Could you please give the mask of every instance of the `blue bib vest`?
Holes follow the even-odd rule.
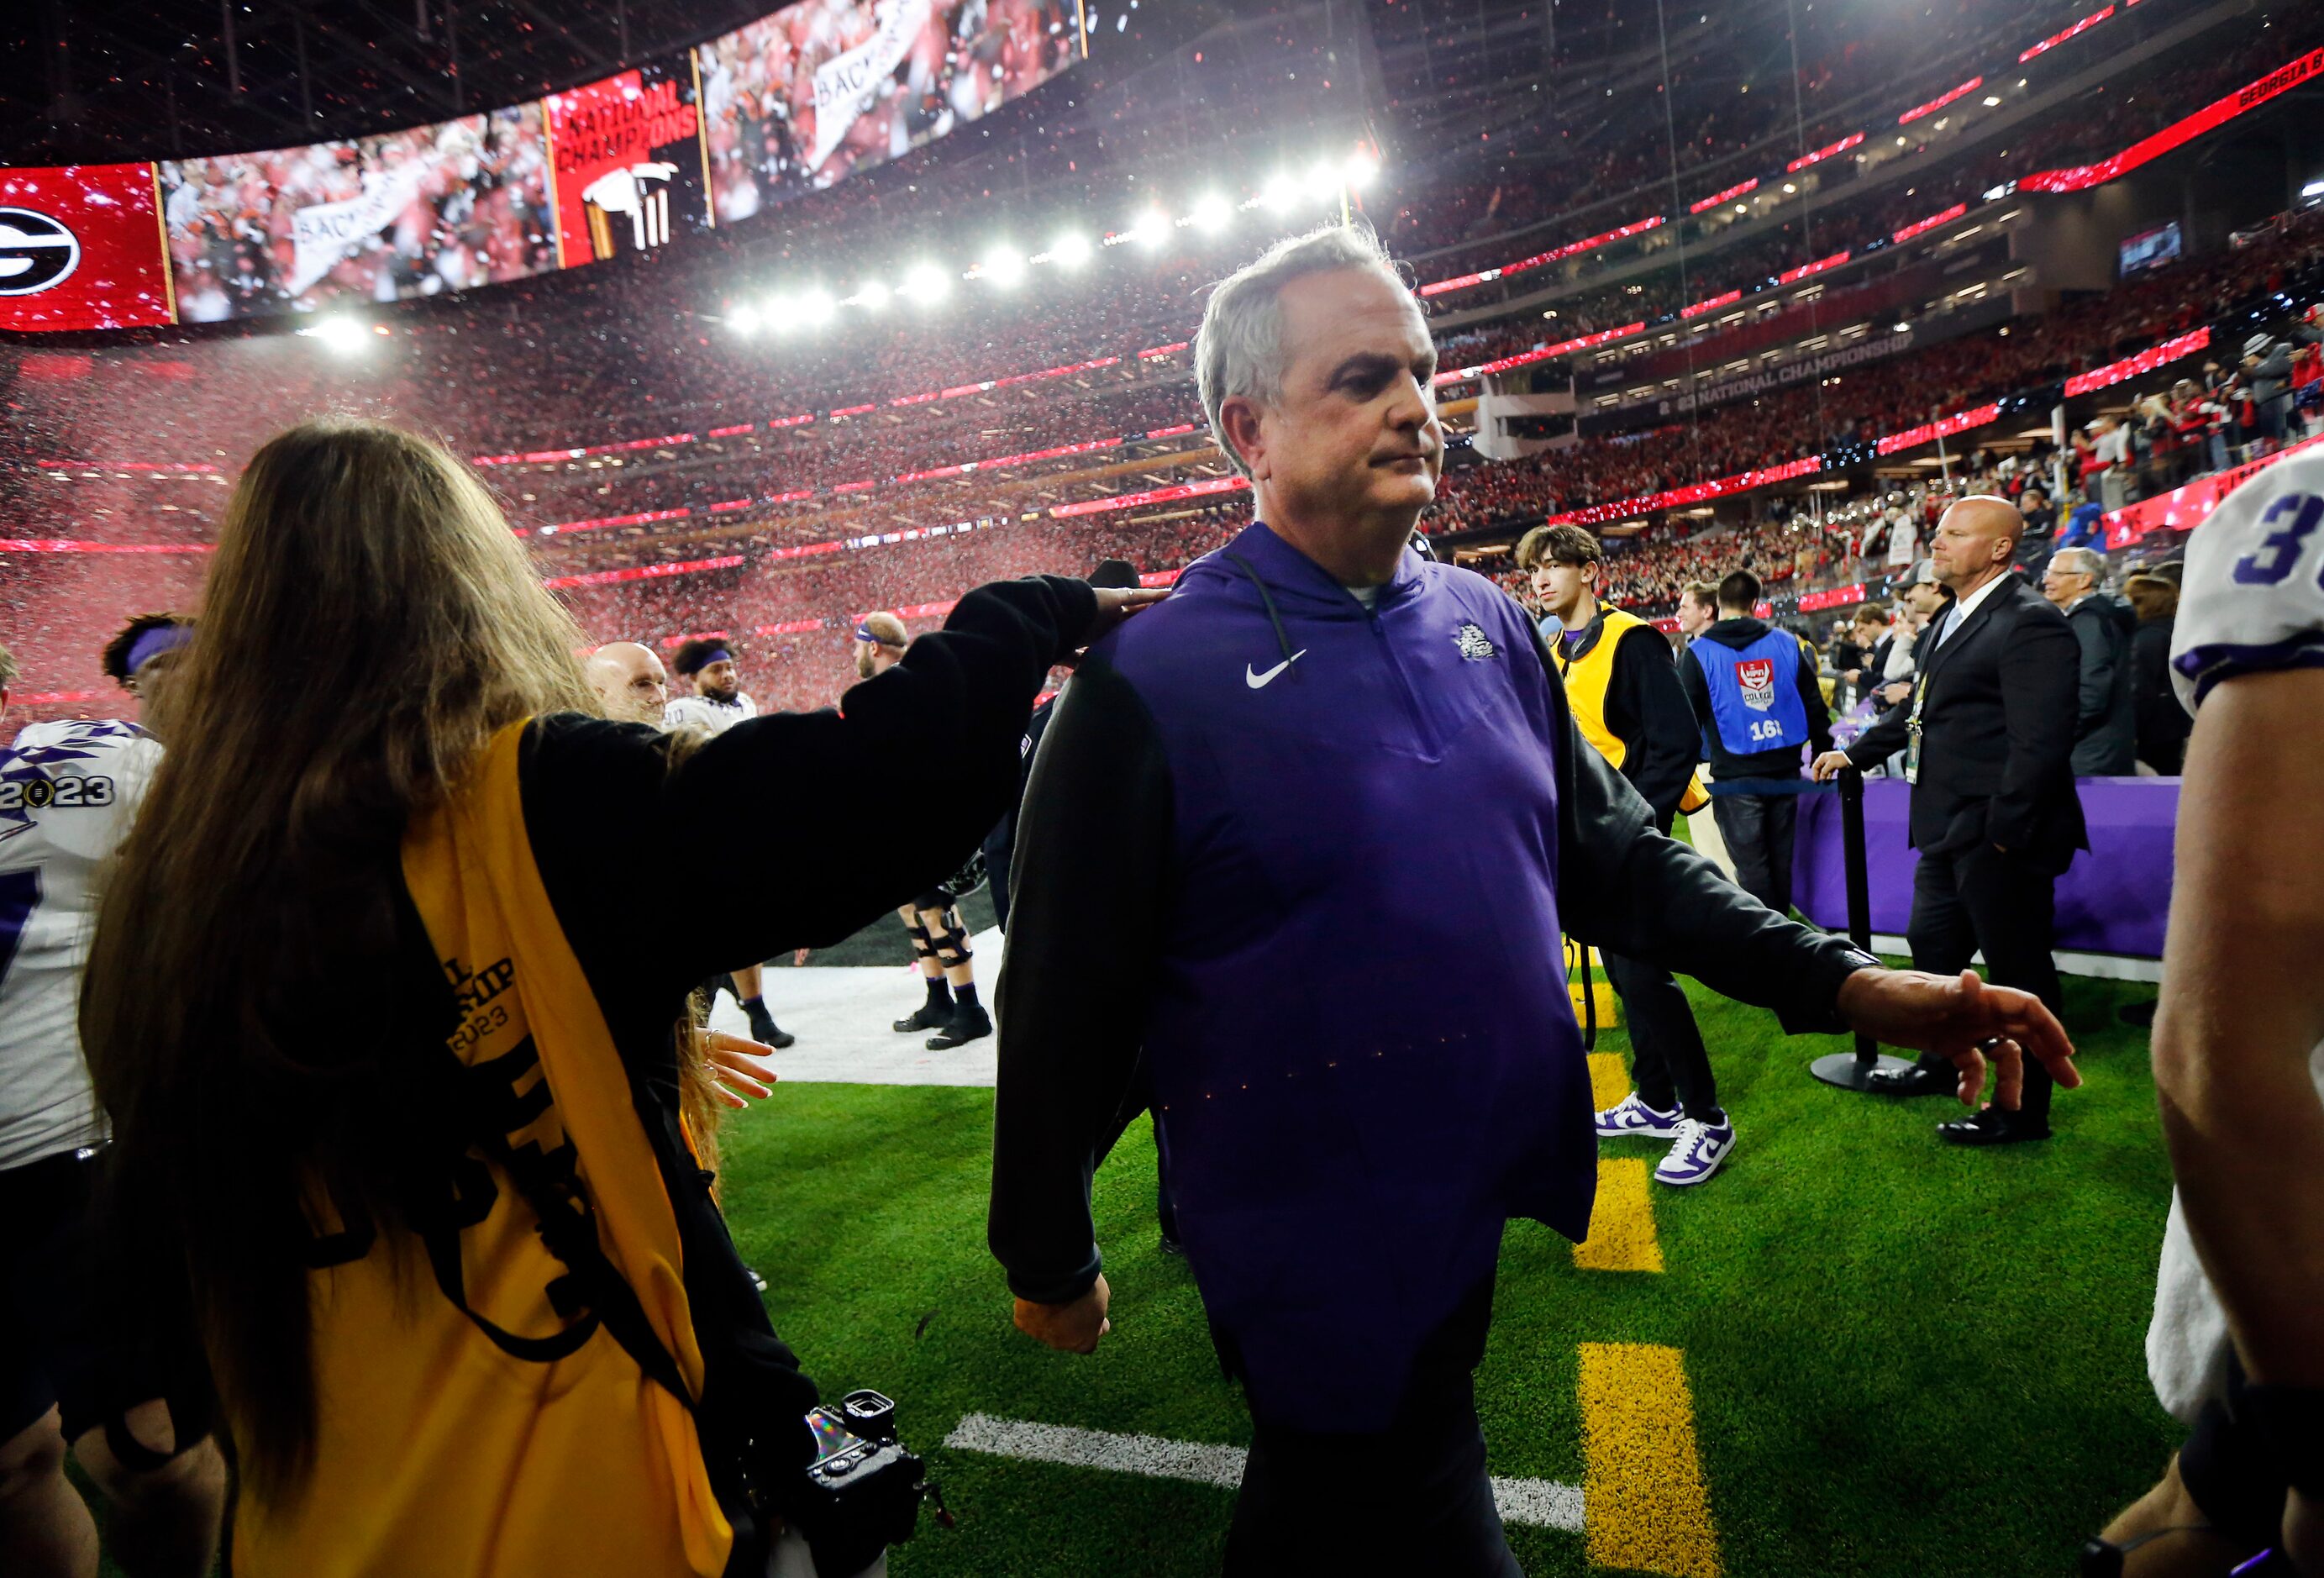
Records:
[[[1778,749],[1799,749],[1810,743],[1805,710],[1794,681],[1802,651],[1797,638],[1784,630],[1773,627],[1740,651],[1710,639],[1698,639],[1690,649],[1703,669],[1720,743],[1733,755],[1745,755]]]
[[[1485,577],[1410,553],[1369,611],[1315,564],[1259,523],[1187,568],[1169,600],[1123,626],[1098,648],[1148,708],[1170,766],[1175,820],[1175,896],[1143,1042],[1179,1229],[1213,1324],[1232,1346],[1255,1410],[1299,1428],[1343,1432],[1387,1426],[1422,1342],[1494,1268],[1505,1220],[1530,1216],[1576,1240],[1586,1234],[1597,1180],[1587,1067],[1560,963],[1556,753],[1566,749],[1530,624],[1517,604]]]

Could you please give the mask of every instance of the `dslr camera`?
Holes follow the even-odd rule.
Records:
[[[903,1543],[914,1534],[922,1497],[934,1500],[940,1519],[950,1524],[939,1497],[926,1478],[924,1460],[905,1448],[897,1439],[894,1402],[869,1389],[848,1392],[836,1407],[820,1405],[804,1416],[816,1449],[806,1472],[805,1500],[794,1518],[824,1578],[844,1578],[871,1565],[889,1546]]]

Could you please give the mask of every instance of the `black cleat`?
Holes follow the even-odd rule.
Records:
[[[796,1036],[781,1030],[772,1019],[770,1010],[761,1002],[744,1005],[753,1040],[778,1049],[788,1048],[796,1043]]]
[[[925,1045],[930,1049],[947,1049],[992,1034],[993,1027],[990,1016],[981,1004],[972,1006],[959,1005],[938,1034],[930,1038]]]
[[[944,1029],[949,1023],[955,1010],[952,1004],[925,1003],[911,1015],[892,1023],[892,1030],[900,1033],[908,1033]]]

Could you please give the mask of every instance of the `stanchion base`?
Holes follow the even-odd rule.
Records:
[[[1908,1060],[1882,1053],[1868,1062],[1861,1060],[1856,1053],[1849,1052],[1828,1055],[1812,1061],[1810,1071],[1816,1079],[1827,1084],[1861,1093],[1867,1090],[1867,1076],[1877,1070],[1901,1070],[1911,1066]]]

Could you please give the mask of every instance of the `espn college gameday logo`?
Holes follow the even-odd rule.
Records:
[[[0,207],[0,296],[25,296],[48,290],[64,281],[77,269],[81,256],[79,240],[69,228],[47,214],[25,208]]]
[[[1770,710],[1775,703],[1774,676],[1775,665],[1772,660],[1763,659],[1740,662],[1737,665],[1736,673],[1746,706],[1757,710]]]

